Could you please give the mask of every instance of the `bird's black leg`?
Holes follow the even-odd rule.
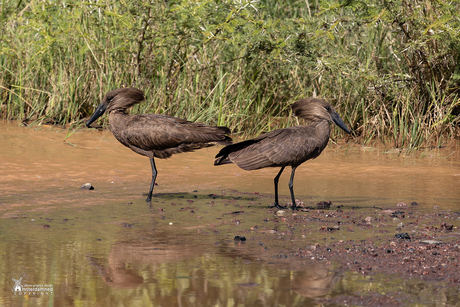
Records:
[[[294,195],[293,186],[293,181],[295,173],[296,167],[292,167],[291,178],[290,176],[289,187],[291,195],[292,203],[292,210],[296,210],[296,204]]]
[[[151,158],[150,160],[152,171],[152,179],[148,196],[149,197],[145,200],[148,202],[150,202],[152,197],[153,190],[157,175],[157,170],[155,166],[154,158]]]
[[[275,200],[274,207],[278,207],[276,208],[282,209],[283,207],[279,205],[278,196],[278,185],[279,179],[285,167],[282,167],[277,175],[274,179],[275,193]]]

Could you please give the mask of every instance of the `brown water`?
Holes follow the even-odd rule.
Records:
[[[415,280],[404,280],[336,274],[330,262],[318,259],[283,259],[282,251],[317,243],[321,238],[314,235],[293,240],[247,233],[251,228],[273,218],[266,209],[273,201],[273,178],[279,169],[268,169],[246,172],[233,165],[214,167],[213,158],[220,148],[210,148],[157,161],[158,175],[152,207],[146,206],[144,193],[148,190],[151,173],[148,159],[134,153],[117,142],[108,131],[81,130],[65,139],[67,131],[52,127],[21,128],[14,122],[0,127],[0,240],[2,255],[0,263],[0,306],[110,306],[115,305],[138,306],[318,306],[314,298],[357,293],[373,290],[380,293],[404,291],[417,298],[418,306],[439,306],[459,297],[454,289],[428,285]],[[296,196],[310,206],[322,200],[353,207],[394,206],[401,202],[418,202],[420,210],[460,211],[459,183],[460,179],[459,143],[441,149],[421,151],[410,156],[399,155],[396,151],[369,148],[357,145],[341,146],[331,144],[320,157],[298,168],[294,184]],[[29,294],[13,292],[13,288],[20,277],[22,285],[51,284],[53,292]],[[280,181],[281,202],[289,202],[287,183],[291,171],[287,168]],[[87,181],[95,185],[95,191],[83,191],[78,188]],[[244,243],[234,242],[235,235],[245,235],[249,240]],[[245,211],[242,216],[235,215],[234,211]],[[354,234],[342,233],[344,240]],[[216,200],[211,194],[221,195]]]

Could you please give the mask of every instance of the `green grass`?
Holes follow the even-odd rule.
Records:
[[[289,117],[289,105],[297,99],[309,96],[320,96],[331,102],[354,133],[355,142],[371,144],[377,140],[409,152],[425,146],[439,146],[459,135],[460,103],[458,99],[460,75],[458,62],[460,58],[458,3],[443,1],[428,4],[420,1],[402,2],[349,1],[344,3],[332,1],[215,1],[89,2],[34,1],[28,3],[18,0],[1,3],[0,56],[0,111],[2,117],[36,124],[49,123],[77,129],[90,116],[106,92],[122,86],[134,86],[146,92],[146,101],[132,109],[132,113],[163,113],[215,125],[225,125],[242,137],[254,136],[264,131],[295,124]],[[335,128],[333,138],[343,132]]]

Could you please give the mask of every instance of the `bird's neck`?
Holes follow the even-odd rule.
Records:
[[[127,114],[123,111],[114,110],[109,113],[109,128],[110,130],[118,141],[123,144],[123,145],[128,146],[124,141],[123,136],[122,138],[123,128],[127,126],[126,125],[130,117],[131,116]]]
[[[315,125],[315,135],[318,141],[318,144],[324,144],[324,148],[327,145],[330,135],[331,130],[329,122],[326,120],[318,120],[320,121],[315,121],[311,123],[311,125]]]

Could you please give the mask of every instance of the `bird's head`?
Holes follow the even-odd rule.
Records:
[[[332,105],[322,99],[316,98],[305,98],[297,101],[291,106],[293,115],[304,119],[312,122],[322,120],[326,120],[335,123],[339,127],[346,132],[350,134],[351,132],[345,124]]]
[[[104,97],[102,101],[86,124],[87,127],[107,111],[107,112],[118,111],[124,112],[127,109],[135,104],[139,103],[144,100],[144,95],[142,91],[138,89],[134,88],[120,88],[108,92]]]

